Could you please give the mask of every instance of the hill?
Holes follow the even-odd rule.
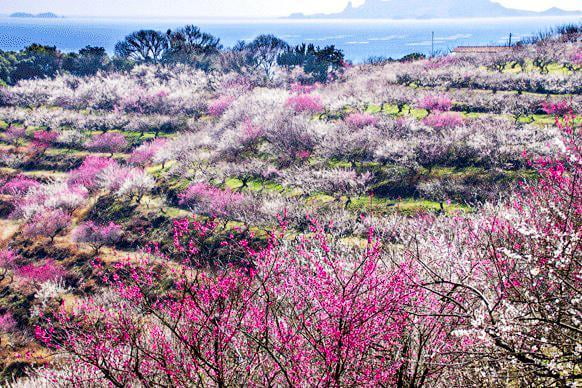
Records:
[[[543,12],[526,11],[508,8],[489,0],[473,0],[469,8],[465,0],[443,0],[436,3],[423,0],[412,0],[405,2],[394,0],[367,0],[362,6],[354,7],[351,0],[342,12],[333,14],[327,14],[305,15],[300,13],[291,15],[290,18],[317,18],[360,19],[375,18],[408,19],[449,18],[495,17],[536,16],[556,16],[580,14],[580,12],[565,11],[555,7]]]
[[[35,14],[28,13],[22,12],[17,12],[12,14],[11,13],[10,17],[17,18],[59,18],[59,16],[54,13],[50,12]]]

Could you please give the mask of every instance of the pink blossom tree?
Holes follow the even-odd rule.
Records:
[[[73,241],[80,243],[85,243],[91,246],[94,250],[94,254],[97,255],[102,247],[107,246],[111,246],[117,243],[121,239],[123,232],[121,226],[115,223],[111,222],[108,224],[98,224],[91,221],[87,221],[79,225],[73,232]]]
[[[324,106],[320,97],[316,95],[308,94],[300,94],[292,96],[287,99],[286,106],[290,108],[297,113],[308,113],[312,114],[324,112]]]
[[[54,260],[49,258],[43,261],[18,267],[15,271],[16,275],[30,282],[37,283],[44,283],[50,281],[54,281],[61,279],[67,275],[67,271],[58,263]]]
[[[237,99],[233,96],[226,95],[218,98],[210,103],[208,107],[208,114],[214,117],[218,117],[222,115],[233,103]]]
[[[100,187],[110,191],[119,197],[125,197],[131,200],[136,199],[137,203],[140,203],[144,196],[153,189],[155,183],[154,179],[141,168],[120,166],[116,164],[112,164],[102,171],[99,176]]]
[[[458,127],[463,125],[465,121],[462,116],[458,113],[454,112],[447,112],[445,113],[435,113],[431,114],[424,119],[423,118],[423,123],[428,126],[432,127],[436,129],[442,129],[453,128]]]
[[[41,184],[39,182],[33,179],[27,177],[23,175],[19,175],[13,178],[12,178],[5,183],[0,187],[0,193],[16,196],[25,195],[31,188],[37,187]]]
[[[204,183],[195,183],[187,188],[183,193],[179,194],[180,204],[189,208],[197,214],[213,217],[227,218],[232,218],[241,220],[244,219],[243,215],[251,206],[252,200],[244,194],[234,192],[227,188],[223,190]]]
[[[155,158],[158,152],[162,150],[163,148],[168,146],[168,141],[165,139],[156,139],[152,141],[145,143],[133,150],[133,151],[129,159],[129,163],[136,165],[144,166],[150,164]]]
[[[534,381],[536,385],[566,385],[577,378],[575,367],[580,334],[578,304],[579,291],[574,285],[580,281],[579,254],[581,203],[577,200],[582,194],[579,182],[582,173],[580,135],[572,115],[557,123],[562,130],[564,148],[557,156],[539,159],[534,165],[540,175],[539,181],[524,184],[512,198],[477,218],[461,217],[423,221],[414,224],[415,236],[425,235],[431,238],[417,241],[404,254],[414,259],[422,269],[419,284],[441,301],[436,306],[454,306],[449,315],[468,318],[466,322],[454,330],[459,337],[482,339],[471,347],[471,353],[465,357],[477,356],[482,360],[495,360],[497,373],[517,380]]]
[[[57,139],[60,133],[56,131],[46,131],[35,131],[33,135],[33,139],[31,145],[35,152],[44,153]]]
[[[88,156],[78,168],[69,172],[67,180],[68,184],[73,186],[80,185],[91,191],[97,189],[99,186],[99,176],[103,171],[112,166],[118,166],[114,159],[94,156]]]
[[[45,326],[36,328],[36,337],[45,344],[70,353],[75,371],[65,377],[71,385],[91,375],[96,381],[120,386],[134,383],[172,385],[213,383],[218,386],[237,384],[254,385],[394,385],[399,381],[399,372],[407,352],[401,343],[411,318],[404,306],[415,299],[415,293],[404,283],[408,275],[405,270],[392,270],[382,263],[379,245],[372,236],[366,247],[348,252],[328,239],[318,226],[312,226],[312,236],[301,236],[295,248],[286,244],[282,235],[273,236],[265,249],[252,250],[246,240],[224,240],[222,244],[242,247],[240,260],[252,260],[253,267],[227,267],[211,273],[185,269],[177,272],[167,267],[156,268],[147,261],[137,265],[127,263],[117,264],[115,274],[105,277],[117,291],[116,309],[107,309],[89,301],[72,310],[61,309]],[[156,287],[173,272],[173,283],[164,296],[153,297]],[[196,260],[195,246],[187,242],[176,246]],[[177,223],[178,233],[188,233],[193,223]]]
[[[70,226],[71,222],[71,215],[68,213],[60,209],[54,209],[48,210],[48,209],[34,215],[24,226],[22,232],[25,237],[29,238],[44,237],[44,236],[49,237],[51,242],[53,242],[56,236]]]
[[[427,110],[429,114],[433,111],[437,111],[442,112],[449,111],[452,107],[452,101],[449,96],[443,95],[426,95],[419,100],[417,104],[419,108]]]
[[[112,157],[114,153],[124,151],[127,147],[127,142],[123,134],[116,132],[108,132],[94,136],[86,145],[89,150],[99,152],[110,153],[110,157]]]
[[[345,121],[350,127],[355,128],[363,128],[369,126],[376,126],[378,123],[378,119],[374,116],[370,114],[362,113],[352,113],[346,117]]]

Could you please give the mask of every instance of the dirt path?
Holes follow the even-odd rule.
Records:
[[[20,228],[20,223],[14,220],[10,220],[0,219],[0,247],[4,247],[11,242],[12,238]]]

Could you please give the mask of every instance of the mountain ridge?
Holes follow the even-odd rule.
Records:
[[[23,12],[17,12],[10,14],[9,17],[18,18],[59,18],[59,16],[54,13],[50,12],[35,14]]]
[[[437,4],[423,0],[410,0],[403,2],[396,0],[367,0],[364,4],[355,8],[351,0],[344,10],[338,13],[307,15],[300,13],[291,14],[288,18],[335,18],[348,19],[352,18],[367,19],[375,18],[380,19],[417,19],[450,18],[493,17],[538,16],[551,16],[582,15],[582,11],[567,11],[554,7],[542,12],[529,11],[507,8],[490,0],[472,0],[468,7],[466,0],[441,0]]]

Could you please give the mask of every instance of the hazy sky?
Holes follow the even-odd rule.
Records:
[[[0,0],[0,14],[5,14],[20,11],[36,13],[50,11],[63,15],[106,16],[142,16],[165,17],[179,16],[188,17],[266,17],[287,15],[293,12],[315,13],[322,12],[330,13],[342,10],[347,4],[348,0]],[[495,0],[507,7],[532,10],[543,10],[555,6],[570,10],[582,10],[582,0]],[[365,0],[353,0],[355,6],[362,4]],[[405,0],[390,0],[394,1],[407,1]],[[467,0],[468,5],[472,0]]]

